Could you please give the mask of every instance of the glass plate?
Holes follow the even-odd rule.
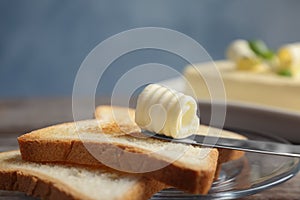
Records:
[[[299,158],[285,157],[281,156],[251,153],[246,153],[245,156],[240,159],[223,164],[221,173],[218,179],[213,184],[209,194],[205,195],[191,195],[175,189],[167,189],[157,193],[150,200],[175,199],[179,200],[188,199],[198,199],[202,200],[221,199],[233,199],[254,194],[284,182],[293,177],[300,169]],[[251,139],[269,141],[287,143],[285,140],[278,137],[265,134],[261,134],[243,131],[233,130]]]
[[[164,200],[168,199],[185,200],[200,199],[198,200],[219,199],[232,199],[254,194],[261,191],[286,181],[294,176],[298,171],[300,166],[300,162],[298,158],[285,157],[251,153],[246,153],[244,157],[238,160],[229,162],[223,165],[221,173],[218,180],[214,182],[208,195],[191,195],[175,189],[167,189],[155,194],[151,199],[154,200]],[[248,131],[240,131],[232,130],[244,135],[251,139],[288,143],[284,139],[266,134],[251,133]],[[4,199],[27,200],[34,200],[37,198],[30,197],[20,192],[0,191],[0,200]]]

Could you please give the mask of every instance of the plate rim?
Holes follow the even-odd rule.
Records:
[[[251,186],[251,188],[236,190],[227,191],[215,193],[209,193],[206,195],[204,195],[182,194],[182,197],[179,196],[175,198],[179,200],[187,199],[185,200],[192,199],[202,199],[206,200],[211,199],[234,199],[243,197],[256,194],[267,189],[269,189],[282,183],[283,183],[292,178],[299,172],[300,168],[300,158],[291,157],[292,164],[289,171],[281,172],[270,179],[263,181],[264,184],[261,183],[257,185],[254,184],[254,187]],[[255,131],[242,130],[238,130],[230,128],[224,126],[224,130],[233,131],[243,135],[243,132],[249,135],[254,134],[266,137],[272,141],[285,143],[290,144],[289,141],[281,137]],[[158,196],[159,192],[150,199],[153,200],[164,199],[168,199],[168,197]],[[259,153],[247,152],[243,158],[249,154],[257,154]],[[277,171],[283,170],[283,166],[281,166]],[[229,165],[230,163],[224,163]],[[180,192],[180,190],[174,190]],[[278,156],[277,154],[273,156]]]

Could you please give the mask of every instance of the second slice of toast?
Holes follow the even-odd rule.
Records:
[[[117,106],[101,105],[96,108],[95,115],[96,119],[102,120],[106,122],[101,125],[102,130],[107,132],[118,131],[122,131],[122,130],[126,132],[126,125],[131,124],[138,132],[140,129],[135,122],[135,110],[131,108]],[[218,160],[217,171],[216,169],[215,179],[217,179],[221,169],[221,165],[226,162],[227,162],[241,158],[245,153],[242,151],[218,148],[219,155]],[[197,133],[194,134],[206,135],[210,132],[210,135],[228,138],[239,139],[243,140],[247,138],[239,134],[230,131],[222,130],[204,125],[201,124]]]

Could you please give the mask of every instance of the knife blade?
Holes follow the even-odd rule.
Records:
[[[177,143],[181,143],[193,145],[209,147],[222,148],[234,150],[239,150],[249,152],[261,153],[266,154],[286,156],[293,157],[300,157],[300,145],[296,145],[288,144],[273,142],[266,141],[250,140],[244,140],[227,138],[211,136],[203,135],[192,135],[186,138],[180,139],[176,139],[166,136],[160,134],[156,134],[147,130],[143,130],[142,133],[153,138]]]

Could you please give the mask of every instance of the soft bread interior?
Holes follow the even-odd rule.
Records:
[[[51,198],[51,190],[55,189],[61,192],[60,198],[64,197],[63,192],[67,196],[78,199],[84,198],[85,199],[99,199],[103,200],[118,199],[124,199],[128,193],[143,182],[146,183],[143,177],[130,175],[122,175],[122,174],[102,169],[96,169],[98,170],[80,166],[76,166],[52,164],[44,164],[22,161],[19,151],[10,151],[12,152],[0,153],[0,176],[2,180],[0,185],[0,189],[20,190],[29,194],[45,198]],[[50,191],[41,191],[38,193],[42,186],[41,182],[48,185],[44,189]],[[44,193],[48,193],[48,196],[43,196]],[[5,179],[8,175],[11,179]],[[156,186],[162,188],[162,184]],[[27,191],[22,190],[26,188]],[[27,185],[21,185],[23,184],[29,184]]]

